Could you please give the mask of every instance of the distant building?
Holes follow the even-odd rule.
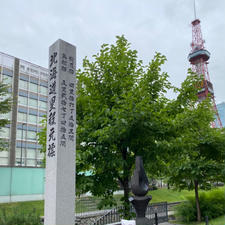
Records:
[[[223,127],[225,127],[225,102],[223,102],[217,105],[218,112],[220,116],[220,117]]]
[[[6,118],[10,120],[10,124],[8,125],[0,131],[0,138],[4,138],[9,144],[8,151],[0,152],[0,166],[17,166],[36,167],[40,167],[42,162],[43,156],[39,151],[40,147],[37,142],[37,138],[36,134],[40,131],[41,127],[40,122],[47,111],[47,86],[48,70],[42,67],[6,54],[0,52],[0,80],[10,85],[9,95],[11,93],[13,100],[12,112],[0,116],[2,118]]]

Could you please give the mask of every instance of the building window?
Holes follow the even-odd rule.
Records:
[[[35,167],[36,165],[36,159],[27,159],[26,162],[26,166]]]
[[[10,134],[10,129],[6,127],[4,127],[0,129],[0,137],[5,138],[9,138]]]
[[[28,148],[27,151],[27,156],[26,154],[27,158],[31,159],[35,159],[36,157],[36,149],[32,149]]]
[[[35,123],[36,125],[37,121],[37,116],[35,115],[28,115],[28,122],[31,123]]]
[[[29,83],[29,91],[33,92],[38,93],[38,85],[33,83]]]
[[[0,157],[7,158],[9,154],[9,152],[7,151],[0,151]]]
[[[41,153],[39,149],[36,150],[37,154],[37,159],[43,159],[44,157],[44,153]]]
[[[19,80],[19,88],[21,89],[28,90],[28,82],[23,80]]]
[[[26,154],[26,149],[24,148],[20,149],[22,148],[18,147],[16,149],[16,157],[17,159],[21,159],[21,155],[23,159],[25,158]],[[21,151],[22,149],[22,153]]]
[[[11,118],[11,112],[3,114],[0,114],[0,119],[6,119],[10,120]]]
[[[29,106],[32,107],[37,108],[38,106],[38,101],[35,99],[29,99]]]
[[[12,82],[12,77],[6,76],[7,75],[2,75],[2,82],[5,84],[10,84],[11,86]]]
[[[39,108],[46,111],[47,109],[47,103],[42,101],[39,101]]]
[[[44,95],[47,95],[47,87],[41,86],[40,87],[40,93]]]
[[[19,96],[18,101],[19,104],[24,106],[28,106],[27,105],[28,98],[27,97]]]
[[[19,122],[27,122],[27,114],[26,113],[22,113],[18,112],[17,119]]]
[[[30,140],[36,140],[36,132],[32,131],[27,131],[27,139]]]
[[[45,118],[43,117],[38,116],[38,122],[37,123],[41,125],[42,124],[42,120]]]
[[[1,157],[0,158],[0,165],[8,165],[8,157],[3,157],[5,158]]]
[[[22,140],[20,139],[25,140],[26,134],[27,131],[25,130],[24,129],[22,133],[22,129],[17,129],[17,131],[16,135],[17,139]]]

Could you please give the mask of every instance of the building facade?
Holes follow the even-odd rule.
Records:
[[[220,116],[220,117],[223,127],[225,127],[225,102],[223,102],[217,105],[218,112]]]
[[[10,86],[9,91],[9,96],[11,96],[13,100],[12,109],[10,113],[2,115],[0,117],[3,118],[9,119],[10,123],[5,127],[0,130],[0,138],[4,139],[8,144],[7,151],[0,152],[0,166],[13,166],[41,167],[44,155],[40,151],[41,146],[37,143],[37,134],[41,129],[41,122],[47,111],[47,86],[48,70],[42,67],[6,54],[0,52],[0,80]]]

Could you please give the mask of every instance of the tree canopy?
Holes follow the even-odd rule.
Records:
[[[210,128],[210,124],[214,119],[214,113],[210,97],[199,103],[197,95],[202,79],[189,70],[188,75],[180,88],[176,88],[170,83],[168,74],[160,69],[166,60],[166,56],[156,53],[153,59],[146,66],[138,58],[136,50],[132,50],[130,44],[124,37],[124,35],[116,38],[116,43],[111,45],[103,44],[99,52],[89,61],[86,57],[83,61],[83,68],[77,71],[77,156],[76,160],[77,170],[77,188],[82,192],[90,191],[93,195],[103,197],[102,204],[114,204],[113,192],[122,187],[124,191],[123,201],[125,208],[125,217],[129,217],[129,203],[128,199],[130,192],[129,182],[134,165],[136,155],[143,156],[144,166],[149,174],[155,176],[166,176],[171,184],[181,189],[188,188],[188,189],[208,187],[209,181],[222,180],[222,165],[224,157],[224,130]],[[39,136],[44,152],[46,141],[46,129]],[[177,97],[171,100],[166,97],[168,91],[177,92]]]
[[[110,199],[114,191],[118,189],[118,180],[124,190],[124,200],[128,205],[129,185],[129,181],[134,163],[134,159],[136,155],[142,155],[146,163],[156,168],[157,158],[160,154],[157,144],[157,141],[163,140],[169,131],[166,107],[168,100],[165,96],[166,91],[173,88],[168,79],[168,74],[161,71],[161,66],[166,60],[165,56],[157,53],[152,61],[146,67],[137,57],[137,51],[130,49],[130,43],[122,36],[117,38],[116,44],[111,46],[104,44],[98,54],[94,55],[94,61],[92,62],[85,58],[83,62],[83,69],[78,71],[77,75],[78,81],[77,114],[77,140],[80,163],[79,164],[83,169],[92,171],[92,177],[93,181],[92,185],[88,187],[94,195],[100,195]]]
[[[212,100],[210,96],[201,102],[198,101],[197,94],[198,90],[195,85],[190,86],[189,82],[185,81],[182,86],[181,91],[176,100],[172,104],[172,105],[176,104],[181,106],[174,116],[173,120],[176,128],[176,134],[170,143],[171,152],[174,156],[170,159],[167,173],[169,177],[169,183],[178,188],[181,189],[195,190],[196,205],[199,222],[201,219],[201,215],[199,203],[198,189],[210,189],[214,182],[220,181],[224,182],[225,156],[225,129],[213,128],[212,124],[215,119],[215,112],[213,108]],[[193,97],[187,97],[189,92]]]

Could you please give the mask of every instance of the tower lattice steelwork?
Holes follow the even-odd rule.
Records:
[[[210,94],[211,97],[213,102],[213,106],[215,111],[216,118],[212,125],[214,127],[218,127],[222,128],[222,123],[219,116],[216,105],[214,96],[214,92],[212,83],[211,83],[207,65],[210,57],[210,52],[205,49],[204,44],[205,41],[203,40],[202,35],[200,23],[200,19],[196,19],[196,12],[195,14],[195,18],[192,22],[192,35],[191,52],[188,56],[188,58],[192,66],[192,70],[198,74],[199,76],[203,76],[203,80],[201,85],[201,89],[198,93],[199,102],[203,100]]]

